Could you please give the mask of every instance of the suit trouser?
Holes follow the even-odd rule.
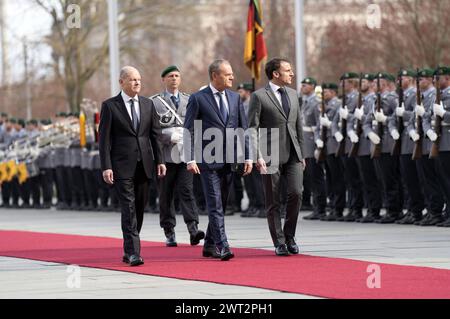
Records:
[[[208,212],[209,221],[205,237],[204,246],[215,246],[219,248],[228,247],[228,241],[225,231],[224,214],[226,207],[229,191],[232,181],[232,175],[230,165],[225,164],[221,169],[210,169],[202,165],[200,168],[201,174],[200,174]]]
[[[327,201],[324,170],[322,164],[317,164],[315,158],[306,158],[306,174],[308,174],[309,186],[312,194],[313,200],[314,211],[321,214],[325,213]]]
[[[134,176],[126,179],[116,179],[114,183],[121,209],[121,224],[124,242],[124,253],[130,255],[140,255],[140,239],[139,235],[143,224],[144,209],[148,202],[149,186],[149,180],[146,175],[142,162],[138,162],[136,168]]]
[[[348,206],[351,211],[361,211],[364,206],[364,197],[362,183],[359,169],[355,158],[348,158],[346,154],[342,159],[343,160],[344,174],[347,186],[348,192],[349,201]]]
[[[368,213],[374,215],[379,215],[382,205],[382,198],[381,194],[382,188],[381,182],[377,173],[375,167],[374,161],[368,156],[360,156],[357,158],[357,162],[363,182],[363,186],[367,195],[368,207]]]
[[[344,167],[342,162],[340,158],[336,158],[334,154],[327,156],[326,161],[328,167],[329,175],[329,191],[331,199],[332,208],[336,211],[342,213],[345,207],[346,199],[346,189],[344,171]]]
[[[417,169],[420,177],[421,175],[425,185],[424,190],[425,202],[428,212],[435,216],[437,215],[441,215],[444,204],[444,194],[441,185],[439,181],[439,167],[437,159],[429,159],[427,155],[425,155],[416,161]]]
[[[194,175],[193,180],[194,192],[194,196],[198,207],[203,210],[206,208],[206,202],[204,194],[203,189],[201,178],[199,175]]]
[[[450,151],[445,151],[447,152],[440,152],[438,157],[439,171],[440,182],[442,186],[445,199],[447,207],[446,208],[447,214],[450,210]]]
[[[421,185],[421,180],[417,171],[417,167],[415,162],[411,158],[411,154],[400,155],[400,165],[401,173],[408,195],[407,210],[417,215],[422,215],[422,212],[425,207],[424,197]]]
[[[166,176],[158,181],[160,199],[159,203],[160,213],[160,225],[162,228],[172,230],[176,225],[176,217],[175,211],[171,209],[171,205],[175,191],[178,192],[180,208],[183,215],[184,221],[188,227],[189,232],[194,235],[197,231],[197,226],[199,222],[198,214],[193,193],[193,175],[187,169],[184,163],[177,164],[171,163],[166,163],[167,171]]]
[[[33,205],[36,206],[40,205],[41,199],[40,179],[39,175],[35,176],[34,176],[29,179],[30,185],[31,196],[33,201]]]
[[[276,247],[295,237],[298,216],[302,201],[303,170],[300,162],[290,159],[286,164],[280,165],[279,170],[273,174],[262,174],[266,203],[267,218],[270,233],[274,246]],[[283,175],[286,180],[287,199],[286,210],[286,218],[283,226],[281,220],[280,200],[281,184],[281,178]]]
[[[399,161],[398,156],[392,156],[387,153],[382,153],[380,157],[375,160],[375,165],[377,165],[381,174],[381,178],[386,202],[386,208],[389,213],[398,214],[402,212],[403,208],[403,192],[400,177],[401,179],[399,168]]]

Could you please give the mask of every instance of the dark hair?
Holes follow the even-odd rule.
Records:
[[[265,73],[269,80],[272,80],[273,78],[273,72],[278,71],[280,68],[282,62],[285,62],[290,63],[290,61],[284,58],[280,58],[276,57],[278,58],[274,58],[267,62],[265,66]]]

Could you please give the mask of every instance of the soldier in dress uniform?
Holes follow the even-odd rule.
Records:
[[[438,84],[441,91],[441,104],[434,103],[432,115],[433,129],[435,133],[440,135],[439,145],[438,166],[438,175],[440,179],[446,203],[446,207],[445,220],[437,224],[437,226],[446,227],[450,227],[450,67],[439,67],[436,71],[436,75],[439,76],[439,80]],[[441,119],[441,131],[437,132],[435,124],[438,117]]]
[[[39,173],[35,176],[29,176],[23,185],[21,186],[29,188],[29,193],[31,194],[31,198],[33,202],[32,208],[37,208],[37,209],[41,208],[40,200],[41,198],[41,192],[39,180]],[[37,138],[40,134],[38,128],[38,122],[36,119],[32,119],[26,122],[26,127],[27,137],[31,140]],[[30,204],[29,201],[28,199],[28,204]]]
[[[414,147],[414,143],[410,137],[407,128],[409,122],[413,117],[416,104],[416,96],[417,92],[415,83],[415,79],[417,75],[415,71],[405,69],[400,71],[398,75],[401,81],[403,93],[403,105],[399,105],[395,111],[394,124],[397,128],[399,125],[399,121],[402,121],[404,129],[401,135],[401,147],[400,166],[403,182],[408,194],[407,201],[407,212],[403,219],[395,221],[398,224],[412,224],[422,219],[422,212],[425,207],[425,202],[423,188],[420,186],[423,185],[423,177],[418,172],[416,163],[412,158]]]
[[[371,127],[364,127],[363,125],[366,121],[367,117],[373,112],[377,98],[375,92],[376,88],[374,83],[375,75],[366,72],[362,77],[361,90],[363,97],[362,101],[363,107],[355,109],[353,116],[349,124],[356,133],[358,124],[361,125],[362,132],[354,141],[358,143],[357,162],[363,184],[362,185],[367,196],[367,214],[363,217],[356,219],[357,222],[366,223],[371,223],[381,218],[380,211],[382,206],[381,183],[379,176],[376,170],[374,162],[371,158],[371,143],[368,134],[372,133]]]
[[[309,184],[313,199],[313,205],[314,209],[312,213],[302,218],[307,220],[316,220],[326,216],[326,211],[327,197],[326,192],[324,168],[322,163],[317,163],[314,154],[316,148],[315,137],[315,132],[316,128],[320,123],[320,103],[317,98],[315,92],[317,81],[311,77],[307,77],[302,82],[302,86],[301,90],[303,103],[301,109],[302,109],[303,119],[304,154],[303,155],[306,160],[306,167],[305,171],[308,176]]]
[[[54,192],[54,172],[55,168],[54,161],[54,152],[53,148],[49,147],[40,152],[39,156],[37,160],[37,164],[39,168],[39,183],[42,194],[42,205],[39,201],[39,207],[36,208],[48,209],[51,208]],[[46,125],[51,125],[51,120],[45,120],[40,123]]]
[[[437,159],[429,158],[432,142],[436,137],[436,133],[432,130],[431,116],[433,105],[436,99],[436,90],[433,84],[434,70],[426,68],[418,71],[420,91],[422,95],[422,105],[416,105],[414,113],[408,124],[408,133],[414,142],[422,144],[422,156],[416,160],[416,163],[419,175],[423,176],[424,184],[424,192],[426,208],[427,212],[422,220],[414,222],[415,225],[424,226],[433,226],[443,221],[442,211],[444,206],[444,196],[439,176],[439,167]],[[423,137],[420,136],[420,131],[417,126],[418,122],[417,117],[422,118],[422,125]]]
[[[325,114],[320,116],[320,124],[316,128],[315,134],[316,144],[319,149],[324,149],[326,153],[326,165],[328,166],[329,176],[330,193],[332,193],[331,202],[332,211],[328,216],[324,216],[321,220],[328,220],[330,221],[338,216],[342,216],[346,201],[346,189],[343,163],[340,158],[335,156],[335,151],[338,147],[338,143],[334,137],[334,133],[332,129],[332,121],[342,104],[337,96],[338,92],[338,85],[334,83],[322,83],[322,97],[325,101]],[[324,141],[321,132],[325,129],[326,131],[326,138]]]
[[[59,210],[68,210],[70,206],[71,201],[70,190],[70,182],[65,167],[65,160],[66,158],[70,165],[70,154],[66,157],[66,148],[61,145],[56,145],[52,153],[54,162],[53,164],[55,168],[55,183],[57,194],[57,203],[56,208]],[[61,112],[56,115],[55,121],[59,122],[65,119],[68,115],[64,112]]]
[[[395,111],[398,106],[398,97],[396,93],[390,90],[392,87],[389,82],[395,81],[395,78],[385,73],[378,73],[380,85],[381,108],[378,112],[374,105],[374,110],[367,116],[364,125],[365,129],[368,133],[367,135],[374,145],[379,145],[381,142],[381,153],[379,157],[374,159],[375,164],[380,176],[383,188],[383,194],[386,201],[386,205],[387,213],[380,219],[376,220],[377,223],[393,223],[397,220],[403,218],[402,207],[403,209],[402,196],[402,190],[400,177],[399,162],[398,156],[390,156],[394,145],[394,140],[401,138],[397,130],[395,124]],[[383,127],[383,135],[379,137],[378,132],[379,125]]]
[[[15,118],[5,119],[3,125],[3,130],[0,135],[0,146],[5,152],[10,145],[14,142],[17,133],[15,129],[15,124],[17,121]],[[6,208],[10,208],[13,206],[18,207],[18,195],[13,193],[13,181],[4,181],[1,186],[2,188],[2,207]],[[10,202],[12,198],[12,203]]]
[[[199,217],[193,193],[193,175],[187,170],[183,155],[183,127],[189,95],[179,91],[179,87],[181,82],[181,74],[179,69],[175,66],[170,66],[162,71],[161,76],[165,91],[151,97],[156,111],[160,118],[161,130],[160,139],[163,145],[163,151],[167,169],[167,175],[163,178],[158,180],[160,219],[160,225],[164,230],[166,238],[166,245],[170,247],[177,246],[175,234],[175,228],[176,224],[175,211],[172,207],[174,190],[178,192],[181,211],[188,230],[190,235],[190,245],[197,245],[205,237],[205,233],[198,229]]]

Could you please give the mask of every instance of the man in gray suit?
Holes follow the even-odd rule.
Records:
[[[160,196],[159,200],[160,210],[160,225],[164,230],[166,238],[166,244],[169,248],[177,246],[174,229],[176,225],[175,211],[172,207],[173,196],[175,188],[178,192],[181,210],[190,235],[190,245],[197,245],[205,237],[205,233],[198,229],[199,218],[198,209],[195,204],[193,192],[193,175],[188,172],[182,156],[183,138],[183,125],[186,114],[186,109],[190,95],[178,91],[181,83],[181,74],[179,70],[176,66],[169,66],[162,71],[161,76],[165,89],[162,93],[152,96],[151,99],[159,116],[162,132],[160,139],[163,146],[163,151],[168,170],[165,178],[158,181],[159,192]]]
[[[249,127],[258,133],[262,129],[270,130],[272,136],[273,129],[279,132],[277,142],[279,149],[279,158],[273,159],[273,151],[270,165],[266,166],[266,160],[260,150],[263,142],[270,142],[253,139],[253,143],[257,141],[257,167],[262,174],[265,193],[267,216],[270,233],[275,247],[275,253],[279,256],[285,256],[299,253],[299,249],[295,241],[295,235],[298,216],[302,200],[303,171],[305,167],[305,162],[303,158],[303,140],[302,117],[296,91],[286,86],[291,85],[294,74],[291,65],[286,59],[274,58],[266,64],[265,71],[269,81],[267,86],[254,92],[251,97],[249,111]],[[281,219],[280,200],[280,179],[283,174],[287,181],[287,204],[285,221],[283,226]],[[272,142],[269,148],[270,151],[274,143]],[[275,160],[279,161],[274,165]]]

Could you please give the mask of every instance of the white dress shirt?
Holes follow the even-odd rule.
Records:
[[[273,83],[274,82],[269,81],[269,85],[278,101],[281,106],[282,104],[282,100],[280,92],[278,91],[281,87]]]
[[[216,93],[220,93],[223,103],[227,111],[227,114],[229,114],[229,107],[225,92],[226,91],[219,92],[211,83],[210,86],[209,84],[211,90],[212,90],[218,109],[220,113],[220,102],[219,97]]]
[[[121,93],[121,96],[125,104],[126,108],[126,109],[132,121],[132,116],[131,105],[130,100],[133,100],[134,105],[138,119],[139,123],[140,121],[140,109],[138,95],[132,98],[127,95],[123,90]]]

